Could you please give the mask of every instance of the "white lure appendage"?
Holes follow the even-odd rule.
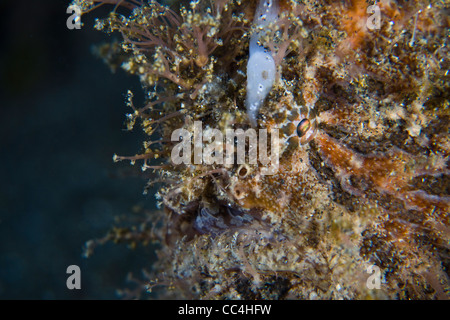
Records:
[[[246,97],[247,112],[252,126],[256,127],[256,119],[260,108],[265,98],[271,89],[275,78],[275,63],[273,58],[270,53],[262,51],[253,54],[248,62],[247,69],[247,99]]]
[[[272,88],[276,73],[276,69],[275,62],[271,53],[258,43],[261,36],[260,32],[255,32],[250,39],[250,44],[249,57],[247,67],[247,86],[246,107],[250,122],[253,127],[256,127],[256,121],[258,112],[266,97]],[[262,28],[273,22],[276,22],[278,15],[278,7],[277,0],[260,0],[255,16],[254,21],[257,28]]]

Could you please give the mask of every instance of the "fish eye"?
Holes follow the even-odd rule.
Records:
[[[300,121],[297,127],[297,135],[300,137],[304,136],[308,131],[311,127],[311,123],[308,119],[304,119]]]

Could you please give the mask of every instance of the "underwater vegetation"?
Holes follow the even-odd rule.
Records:
[[[85,14],[105,4],[112,10],[109,15],[96,21],[96,29],[120,36],[121,41],[100,45],[96,51],[113,69],[120,68],[140,78],[146,97],[145,105],[135,106],[132,91],[126,96],[130,111],[126,118],[127,130],[142,129],[147,137],[137,155],[113,157],[115,161],[129,160],[151,175],[146,190],[158,184],[157,198],[160,210],[149,213],[145,222],[132,228],[115,228],[103,238],[87,242],[87,255],[97,245],[109,241],[138,245],[159,242],[158,261],[150,268],[146,289],[155,290],[164,298],[225,299],[450,299],[450,178],[449,173],[450,73],[450,1],[364,1],[214,0],[180,1],[165,5],[156,1],[120,0],[91,1],[75,0]],[[173,132],[180,128],[193,132],[199,120],[205,135],[196,146],[218,155],[221,151],[206,132],[216,129],[225,136],[226,130],[266,129],[269,135],[278,135],[279,162],[277,171],[272,174],[263,174],[266,163],[205,162],[192,150],[182,156],[190,162],[174,163],[172,152],[180,139],[173,140]],[[245,150],[253,148],[250,138]]]

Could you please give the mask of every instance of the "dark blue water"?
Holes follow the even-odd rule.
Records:
[[[140,248],[131,250],[122,245],[106,245],[97,249],[93,257],[85,260],[82,256],[82,248],[86,240],[103,236],[114,223],[114,217],[128,215],[132,207],[138,204],[151,209],[154,205],[153,195],[142,196],[145,179],[139,176],[139,168],[130,171],[128,163],[112,163],[113,153],[128,155],[139,151],[142,138],[139,133],[123,132],[125,115],[129,111],[125,105],[125,94],[129,88],[142,97],[139,81],[119,71],[113,75],[105,64],[92,54],[92,45],[113,39],[92,29],[93,22],[86,17],[83,29],[70,31],[66,26],[68,1],[3,1],[0,8],[3,15],[0,21],[3,38],[0,53],[1,98],[0,131],[0,299],[93,299],[116,298],[115,289],[127,287],[126,276],[130,270],[138,274],[143,267],[149,267],[154,256],[153,248]],[[66,267],[73,264],[80,265],[82,289],[70,291],[66,287]]]

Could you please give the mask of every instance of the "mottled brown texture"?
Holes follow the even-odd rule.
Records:
[[[160,242],[159,260],[154,267],[153,285],[161,284],[161,297],[271,299],[448,299],[450,295],[449,278],[450,223],[449,166],[449,110],[450,74],[448,1],[377,1],[381,14],[381,29],[367,29],[367,3],[361,0],[345,1],[283,1],[279,23],[271,26],[263,40],[270,48],[277,48],[278,78],[259,113],[259,128],[280,129],[281,154],[279,172],[270,176],[261,175],[261,165],[172,165],[170,159],[172,130],[182,127],[191,131],[195,120],[218,130],[250,128],[245,111],[245,77],[249,35],[255,2],[221,1],[208,9],[210,1],[200,1],[196,7],[168,11],[155,3],[141,7],[128,17],[113,14],[98,25],[108,32],[119,31],[123,37],[121,59],[117,55],[117,45],[99,50],[106,60],[121,61],[125,70],[140,77],[149,98],[146,107],[134,107],[130,93],[129,104],[134,110],[128,117],[129,130],[138,122],[149,136],[140,155],[115,158],[121,160],[144,161],[143,169],[158,169],[153,182],[164,182],[157,195],[162,211],[150,215],[157,221],[151,234],[127,230],[115,230],[106,240],[142,242],[151,240]],[[312,124],[304,129],[316,131],[307,142],[292,136],[291,122],[305,116]],[[366,284],[369,265],[379,266],[382,278],[381,289],[369,289]],[[160,165],[149,165],[152,159],[159,159]],[[88,9],[88,1],[75,1]],[[155,19],[156,12],[167,12]],[[157,135],[161,141],[149,141]],[[135,6],[131,0],[125,7]],[[119,1],[94,1],[108,3]]]

